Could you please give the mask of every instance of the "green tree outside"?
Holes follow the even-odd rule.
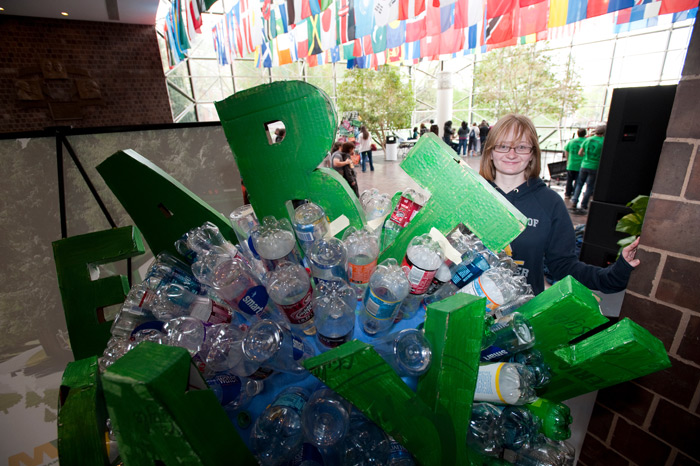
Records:
[[[338,108],[341,113],[349,111],[357,111],[363,123],[374,136],[379,138],[379,143],[384,149],[386,137],[397,130],[409,127],[411,123],[411,116],[415,106],[412,84],[409,79],[403,79],[398,68],[389,65],[380,67],[377,71],[365,69],[355,69],[346,71],[344,80],[338,85]]]

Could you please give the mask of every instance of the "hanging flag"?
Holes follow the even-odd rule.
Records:
[[[537,33],[547,29],[547,10],[548,4],[544,1],[524,7],[516,8],[515,12],[516,16],[516,29],[515,36],[518,37]]]
[[[376,57],[376,64],[375,69],[386,64],[386,53],[384,52],[380,52],[382,53],[374,54],[374,57]]]
[[[337,45],[337,39],[336,34],[337,30],[336,25],[336,17],[337,19],[335,4],[332,4],[331,6],[322,12],[320,16],[321,40],[321,46],[323,50],[329,50]]]
[[[186,26],[182,19],[183,15],[182,0],[173,0],[171,11],[173,12],[174,26],[173,32],[178,44],[180,50],[183,52],[190,49],[190,43],[187,36]]]
[[[421,52],[420,47],[421,42],[422,41],[418,40],[413,42],[406,42],[404,45],[404,60],[412,60],[416,62],[420,60],[421,56]]]
[[[374,2],[371,0],[354,0],[355,26],[355,32],[356,38],[360,38],[371,35],[374,25],[374,17],[373,10]]]
[[[337,22],[338,34],[337,32],[339,44],[345,44],[355,39],[355,22],[353,0],[336,0],[336,6],[338,15]]]
[[[260,57],[258,63],[258,67],[271,68],[273,63],[272,62],[272,52],[271,47],[274,42],[264,42],[259,46],[260,50]]]
[[[275,41],[276,45],[275,49],[277,52],[279,63],[281,65],[289,64],[298,60],[296,52],[296,46],[293,35],[289,33],[278,35]]]
[[[587,0],[587,7],[586,18],[590,18],[600,16],[606,14],[608,9],[608,4],[609,0]]]
[[[607,13],[615,12],[621,10],[633,7],[635,4],[635,0],[609,0]]]
[[[449,4],[451,5],[441,6],[440,9],[440,26],[441,34],[445,32],[454,25],[454,18],[455,4]]]
[[[281,34],[288,33],[288,22],[287,9],[288,7],[286,3],[280,3],[272,6],[270,14],[271,32],[271,37],[274,38]]]
[[[396,47],[387,49],[387,61],[390,63],[398,62],[403,60],[403,47],[399,46]]]
[[[495,18],[489,19],[485,27],[483,44],[492,45],[499,44],[513,39],[513,13],[508,13]]]
[[[697,7],[690,10],[683,11],[681,12],[673,13],[672,20],[673,24],[674,23],[678,21],[682,21],[691,19],[695,19],[697,15],[698,8]]]
[[[467,35],[468,39],[469,48],[474,49],[479,46],[479,39],[482,35],[482,31],[484,20],[483,3],[480,1],[470,1],[468,5],[468,18],[469,30]]]
[[[320,15],[315,15],[307,18],[308,34],[308,56],[315,55],[323,51],[321,40],[321,20]]]
[[[240,9],[240,2],[235,2],[231,10],[234,16],[236,24],[235,27],[235,35],[236,49],[239,57],[244,57],[248,53],[244,47]]]
[[[292,31],[294,35],[295,42],[297,51],[297,55],[300,59],[308,56],[309,41],[308,34],[308,27],[306,23],[309,20],[302,20]]]
[[[233,9],[225,14],[225,24],[226,40],[228,48],[232,57],[234,56],[243,57],[239,49],[237,48],[236,23],[234,14]]]
[[[435,7],[430,3],[426,8],[426,35],[431,36],[438,35],[442,32],[441,23],[441,13],[439,7]]]
[[[426,58],[433,59],[433,57],[437,57],[439,54],[440,39],[439,35],[431,36],[426,34],[426,37],[421,40],[420,48],[421,52],[421,58]]]
[[[454,24],[455,28],[460,29],[464,29],[469,27],[468,18],[468,0],[458,0],[455,4],[454,17]]]
[[[365,36],[361,39],[362,43],[362,47],[363,55],[369,55],[374,53],[372,45],[372,34]]]
[[[309,67],[316,67],[318,64],[318,59],[316,55],[311,55],[306,58],[306,62]]]
[[[462,50],[464,46],[464,38],[463,29],[458,29],[452,26],[440,35],[440,43],[439,50],[440,54],[451,54]]]
[[[659,14],[663,15],[666,14],[675,13],[687,10],[690,10],[698,7],[698,0],[662,0],[662,3]]]
[[[425,11],[426,7],[425,0],[399,0],[399,11],[398,20],[408,20],[417,17]]]
[[[393,48],[401,46],[406,40],[406,21],[397,21],[392,22],[387,25],[386,32],[386,48]]]
[[[373,53],[378,54],[382,52],[386,49],[386,26],[379,26],[375,27],[371,37],[371,41]]]
[[[426,14],[424,11],[419,17],[406,20],[406,42],[414,42],[423,39],[427,35],[426,22]]]
[[[297,15],[300,15],[300,9],[298,13],[297,12],[295,2],[297,0],[286,0],[287,6],[287,16],[289,24],[295,24],[297,19]]]
[[[204,11],[204,5],[202,0],[190,0],[190,12],[192,16],[192,22],[197,33],[201,33],[201,27],[203,23],[203,19],[201,15]]]
[[[336,45],[329,50],[330,54],[330,62],[332,63],[336,63],[340,61],[341,57],[340,46]]]
[[[486,19],[488,20],[504,15],[511,13],[517,5],[517,0],[486,0]]]

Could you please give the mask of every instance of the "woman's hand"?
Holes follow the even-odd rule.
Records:
[[[635,258],[640,239],[638,236],[635,241],[629,245],[622,249],[622,256],[632,267],[636,267],[640,264],[640,260]]]

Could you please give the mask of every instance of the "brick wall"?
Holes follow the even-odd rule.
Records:
[[[0,35],[2,42],[0,49],[0,133],[37,130],[52,126],[92,127],[172,123],[171,111],[154,26],[3,16],[0,20]],[[63,69],[53,72],[47,67],[59,62]]]
[[[621,317],[628,317],[646,328],[664,343],[672,363],[670,369],[599,391],[578,464],[611,466],[632,464],[661,466],[700,465],[700,157],[700,30],[696,21],[681,80],[678,87],[642,233],[639,255],[642,263],[633,274],[622,306]]]

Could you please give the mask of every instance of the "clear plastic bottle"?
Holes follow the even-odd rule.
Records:
[[[398,442],[390,436],[388,436],[389,446],[390,452],[389,457],[387,462],[387,466],[415,466],[416,464],[412,456],[405,447]]]
[[[245,318],[254,320],[265,318],[279,319],[265,287],[251,271],[247,264],[241,260],[224,255],[208,253],[202,256],[192,267],[193,273],[199,280],[212,288],[214,294],[226,303],[242,313]]]
[[[527,319],[523,317],[520,313],[515,312],[496,320],[490,328],[495,337],[493,343],[486,349],[481,352],[481,361],[495,361],[500,360],[513,354],[531,348],[535,342],[535,336],[532,327]]]
[[[313,335],[316,331],[313,318],[314,314],[312,306],[312,288],[310,279],[305,269],[300,264],[289,262],[282,262],[269,274],[267,290],[271,299],[281,310],[286,318],[293,328],[303,331],[307,335]]]
[[[226,239],[216,225],[211,222],[207,221],[202,226],[192,229],[185,235],[186,241],[186,245],[187,250],[191,251],[197,256],[211,250],[219,251],[231,255],[233,258],[241,254],[236,246]]]
[[[344,466],[367,465],[374,465],[378,466],[387,464],[388,458],[390,454],[390,448],[388,439],[384,431],[358,411],[353,409],[350,416],[350,426],[344,440],[342,448],[343,454],[340,465]]]
[[[127,339],[131,337],[131,333],[140,325],[146,322],[157,320],[152,310],[156,299],[156,293],[152,290],[144,283],[133,285],[120,308],[111,326],[111,335],[114,337]]]
[[[261,381],[244,379],[232,374],[220,373],[206,380],[206,383],[216,396],[220,404],[225,407],[227,412],[234,412],[240,410],[249,404],[252,399],[263,390],[265,384]]]
[[[324,459],[324,463],[331,464],[338,464],[340,460],[340,447],[348,430],[350,416],[351,404],[332,390],[325,388],[320,388],[313,393],[302,411],[302,423],[305,441],[315,446],[321,453]]]
[[[521,364],[513,363],[487,363],[480,365],[474,397],[474,401],[519,405],[531,402],[537,398],[532,385],[532,373]]]
[[[179,284],[196,294],[204,294],[204,289],[193,275],[189,265],[166,252],[162,252],[157,255],[146,276],[144,282],[149,288],[155,291],[160,287],[174,282]]]
[[[301,413],[309,397],[309,392],[303,387],[288,387],[282,391],[268,407],[263,411],[254,424],[251,433],[250,442],[252,450],[263,466],[279,465],[293,458],[297,451],[301,447],[303,436]]]
[[[546,386],[551,379],[551,368],[546,364],[540,351],[535,349],[529,349],[512,355],[506,360],[509,362],[513,362],[522,364],[533,374],[533,379],[532,388],[537,390]]]
[[[208,368],[216,372],[227,372],[242,377],[248,378],[254,380],[263,380],[274,374],[274,370],[266,367],[262,367],[260,363],[246,356],[243,350],[243,340],[246,334],[233,326],[221,326],[213,340],[205,361]]]
[[[425,196],[411,188],[404,190],[390,218],[392,222],[393,222],[403,229],[409,223],[425,203]]]
[[[355,291],[343,281],[321,282],[314,291],[312,304],[314,311],[314,319],[317,332],[317,338],[322,345],[328,348],[334,348],[350,340],[354,332],[356,316],[355,317],[356,298]]]
[[[403,314],[403,319],[410,319],[415,315],[419,308],[424,295],[429,289],[438,270],[444,259],[444,255],[440,246],[437,242],[432,239],[428,234],[415,236],[409,243],[402,265],[407,272],[408,279],[410,284],[410,299],[404,300],[400,310]]]
[[[346,247],[348,264],[347,268],[348,278],[351,284],[356,290],[358,300],[362,299],[364,292],[368,285],[371,276],[377,266],[377,260],[379,252],[379,247],[377,239],[369,229],[363,228],[358,230],[351,226],[347,228],[343,235],[343,242]]]
[[[543,436],[542,441],[524,447],[518,450],[514,464],[518,466],[574,466],[575,458],[575,451],[571,452],[570,449],[573,450],[570,445],[561,443],[554,442]]]
[[[459,292],[471,294],[475,296],[486,298],[486,306],[490,311],[494,311],[501,306],[517,298],[518,289],[512,284],[512,273],[504,268],[492,268],[487,270],[480,276],[459,290]]]
[[[541,426],[539,419],[528,410],[521,406],[514,406],[510,405],[503,407],[500,418],[501,426],[504,437],[504,447],[510,450],[516,451],[523,447],[536,443],[538,439]]]
[[[187,349],[191,356],[193,362],[201,373],[208,374],[212,371],[206,365],[206,356],[216,335],[220,328],[227,324],[221,324],[213,325],[202,321],[196,318],[187,316],[175,318],[168,321],[163,325],[163,332],[166,335],[163,341],[165,345],[181,347]]]
[[[425,337],[422,331],[409,328],[377,338],[372,343],[374,348],[387,363],[392,366],[398,375],[402,377],[411,376],[419,376],[427,372],[430,366],[432,354],[431,349],[431,345]]]
[[[260,257],[264,267],[268,271],[274,271],[281,262],[289,262],[296,263],[301,265],[301,256],[298,250],[295,236],[289,220],[285,219],[278,220],[271,216],[263,218],[262,223],[253,229],[250,233],[254,249]]]
[[[359,315],[359,320],[362,325],[364,332],[371,336],[375,335],[379,332],[387,330],[392,326],[402,301],[408,296],[411,287],[404,271],[392,257],[379,264],[369,280],[369,285],[364,296],[362,308]]]
[[[488,403],[474,403],[472,406],[471,415],[467,440],[467,445],[475,451],[487,456],[499,456],[503,449],[504,437],[500,420],[501,410],[492,404]]]
[[[316,239],[307,251],[307,257],[309,261],[313,278],[318,284],[322,281],[334,281],[338,280],[347,281],[347,249],[343,242],[336,238],[331,238],[327,239]]]
[[[329,230],[329,222],[324,210],[318,204],[309,201],[296,207],[294,214],[293,221],[294,229],[298,240],[304,252],[307,253],[309,248],[315,240],[322,239]]]
[[[212,324],[231,323],[233,310],[224,303],[217,303],[207,296],[199,295],[192,293],[181,285],[176,283],[171,283],[166,286],[158,289],[156,303],[154,306],[154,313],[159,319],[164,321],[177,317],[190,316]]]
[[[242,343],[243,352],[247,358],[273,370],[294,374],[303,374],[307,370],[300,364],[306,359],[315,355],[314,350],[306,341],[289,330],[270,320],[262,320],[252,325],[248,330]]]
[[[433,298],[438,291],[446,284],[450,282],[452,274],[447,264],[444,261],[440,266],[436,272],[430,285],[426,292],[424,300],[426,304],[437,301],[437,299]]]
[[[247,204],[236,209],[229,215],[229,219],[238,240],[238,246],[241,252],[246,259],[256,277],[262,280],[265,270],[260,257],[254,249],[250,234],[259,224],[257,217],[251,205]]]

